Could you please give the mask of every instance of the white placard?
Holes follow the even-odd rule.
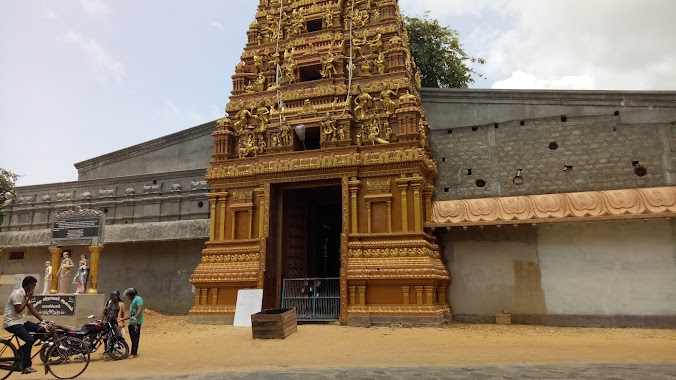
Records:
[[[251,315],[260,312],[262,308],[263,289],[243,289],[238,291],[234,321],[233,325],[237,327],[251,327]]]

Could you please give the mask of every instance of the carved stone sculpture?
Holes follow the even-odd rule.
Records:
[[[77,285],[76,294],[83,294],[85,293],[89,276],[89,265],[85,255],[82,255],[79,264],[78,272],[75,278]]]
[[[53,278],[52,273],[52,267],[50,261],[46,261],[45,264],[45,269],[43,283],[43,289],[42,294],[50,294],[50,289],[52,278]]]
[[[58,273],[57,271],[58,281],[58,292],[63,294],[68,293],[69,287],[72,281],[72,273],[73,263],[70,257],[70,252],[64,252],[62,261]]]

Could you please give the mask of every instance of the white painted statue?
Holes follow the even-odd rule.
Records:
[[[57,273],[58,279],[58,293],[68,293],[69,287],[72,281],[72,269],[74,265],[70,257],[70,252],[63,252],[63,259],[60,267]]]
[[[43,290],[42,294],[50,294],[50,289],[52,278],[52,267],[50,261],[46,261],[45,264],[44,283]]]

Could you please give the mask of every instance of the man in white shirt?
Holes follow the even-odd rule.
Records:
[[[22,282],[22,288],[14,290],[10,295],[4,311],[3,328],[9,332],[16,335],[20,339],[25,342],[20,349],[22,356],[22,373],[25,374],[37,371],[32,367],[31,352],[35,339],[29,332],[46,332],[45,328],[35,323],[25,320],[22,313],[27,307],[31,314],[43,323],[43,318],[30,302],[38,280],[32,276],[26,276]]]

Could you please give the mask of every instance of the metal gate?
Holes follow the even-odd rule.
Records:
[[[282,308],[296,308],[297,319],[301,321],[334,320],[338,320],[340,313],[340,285],[339,278],[300,278],[298,279],[284,279],[283,283],[282,298]]]

